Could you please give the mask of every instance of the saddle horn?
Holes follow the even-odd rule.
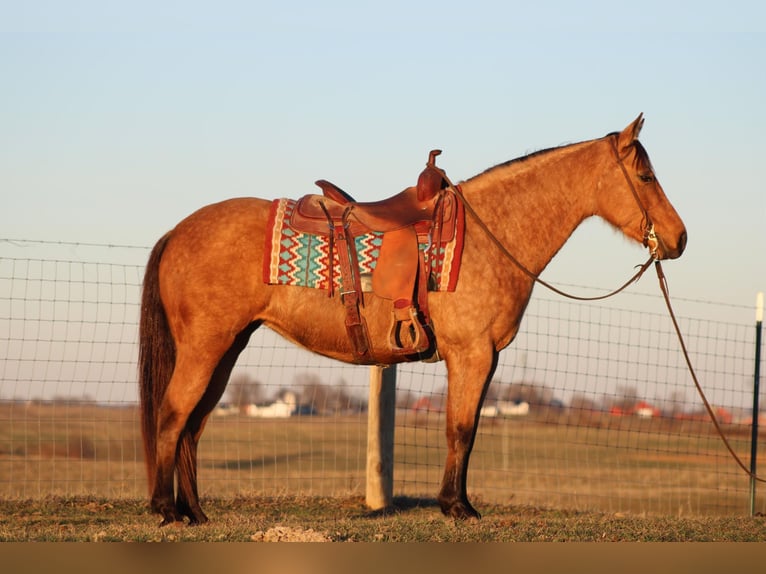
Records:
[[[444,186],[445,188],[443,173],[441,169],[437,167],[435,163],[436,157],[443,152],[438,149],[430,150],[428,161],[426,167],[419,176],[417,183],[417,197],[419,201],[427,201],[434,197]]]

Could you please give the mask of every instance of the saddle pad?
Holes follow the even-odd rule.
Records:
[[[324,289],[328,289],[329,239],[327,235],[318,235],[297,231],[289,225],[290,217],[296,205],[296,200],[282,198],[272,201],[265,237],[263,279],[265,283],[275,285],[288,285]],[[441,244],[438,249],[429,249],[425,257],[436,255],[441,263],[435,267],[442,271],[436,276],[437,290],[454,291],[457,282],[463,243],[463,210],[459,209],[458,231],[453,240]],[[380,231],[357,235],[355,241],[360,274],[374,273],[384,236]],[[333,288],[340,288],[341,271],[337,253],[333,253]],[[420,245],[421,249],[428,247]]]

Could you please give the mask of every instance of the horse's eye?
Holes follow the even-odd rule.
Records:
[[[656,180],[653,174],[649,173],[642,173],[644,174],[639,174],[639,179],[644,183],[650,183]]]

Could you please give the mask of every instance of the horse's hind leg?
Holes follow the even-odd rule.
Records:
[[[193,414],[180,437],[176,470],[178,491],[176,501],[176,510],[180,515],[189,517],[189,525],[203,524],[209,520],[199,505],[197,486],[197,448],[200,436],[207,420],[207,414],[201,417]]]
[[[446,420],[446,431],[448,451],[443,479],[437,499],[444,514],[458,519],[481,518],[479,514],[468,500],[466,484],[469,459],[474,442],[479,418],[479,413],[488,385],[497,365],[497,352],[489,345],[483,346],[474,346],[446,356],[448,372],[448,394]]]
[[[257,327],[258,323],[252,323],[238,335],[215,369],[205,392],[202,398],[190,416],[180,437],[176,471],[178,491],[176,501],[176,508],[179,513],[188,517],[191,525],[204,523],[208,520],[199,503],[197,483],[197,450],[199,441],[211,412],[222,396],[232,370],[240,353],[246,346],[251,334]]]
[[[180,440],[190,418],[207,391],[208,385],[217,366],[232,341],[224,341],[222,345],[213,343],[202,345],[185,344],[178,346],[174,371],[158,411],[156,464],[156,472],[151,500],[151,508],[163,516],[163,525],[183,520],[183,514],[178,511],[174,497],[174,476]]]

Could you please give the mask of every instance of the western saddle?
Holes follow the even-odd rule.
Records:
[[[359,311],[365,305],[354,237],[372,232],[382,233],[383,238],[378,259],[372,275],[372,290],[377,296],[393,301],[393,318],[389,336],[390,354],[408,359],[426,358],[435,352],[435,341],[428,311],[427,294],[432,273],[437,272],[438,258],[426,254],[429,248],[453,237],[456,232],[456,196],[443,171],[435,165],[435,159],[442,151],[433,149],[415,187],[410,187],[387,199],[375,202],[355,202],[349,194],[328,181],[320,180],[315,183],[322,189],[323,195],[308,195],[298,200],[289,223],[295,230],[328,237],[331,263],[336,251],[341,272],[341,300],[346,310],[345,325],[358,362],[375,362],[365,321]],[[333,264],[329,268],[329,296],[333,296]]]

